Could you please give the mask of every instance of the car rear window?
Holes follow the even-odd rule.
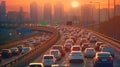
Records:
[[[57,49],[62,50],[62,47],[60,46],[55,46],[51,49]]]
[[[9,50],[2,50],[2,52],[9,52]]]
[[[45,56],[44,59],[53,59],[53,56]]]
[[[40,65],[31,65],[28,67],[43,67]]]
[[[73,49],[71,50],[78,51],[81,49],[79,47],[73,47]]]
[[[98,54],[99,57],[109,57],[111,55],[109,54]]]

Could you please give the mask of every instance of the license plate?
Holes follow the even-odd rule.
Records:
[[[107,59],[102,59],[102,61],[107,61]]]

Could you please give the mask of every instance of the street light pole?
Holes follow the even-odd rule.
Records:
[[[114,0],[114,18],[116,15],[116,0]]]
[[[110,0],[108,0],[108,21],[110,18],[110,10],[109,12],[110,8]]]

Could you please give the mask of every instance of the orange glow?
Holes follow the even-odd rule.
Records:
[[[7,7],[7,11],[17,10],[18,11],[20,6],[22,6],[23,7],[25,11],[29,11],[29,7],[31,2],[35,1],[40,5],[38,6],[42,6],[46,3],[51,3],[53,5],[57,2],[61,2],[65,5],[64,6],[65,11],[68,11],[71,7],[71,2],[75,0],[6,0]],[[101,8],[107,8],[108,4],[107,6],[107,1],[109,0],[93,0],[95,1],[91,0],[76,0],[79,1],[80,4],[89,3],[88,1],[92,1],[95,2],[100,1],[101,3]],[[113,7],[113,4],[114,0],[110,0],[111,2],[111,6],[109,7]],[[120,4],[120,0],[116,0],[116,3],[119,4]],[[95,4],[96,7],[99,7],[97,6],[99,5]],[[1,1],[3,0],[0,0]]]

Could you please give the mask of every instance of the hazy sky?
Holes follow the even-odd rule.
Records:
[[[66,11],[70,10],[68,9],[71,8],[71,4],[74,0],[5,0],[7,5],[7,11],[11,11],[16,10],[18,11],[20,6],[22,6],[23,7],[25,11],[29,11],[29,9],[30,3],[35,1],[36,2],[40,5],[38,6],[42,6],[46,3],[51,3],[53,5],[57,2],[62,2],[64,5],[65,12]],[[78,1],[80,5],[84,4],[85,3],[89,3],[91,1],[95,2],[99,2],[100,1],[101,3],[101,8],[105,7],[103,8],[107,7],[107,2],[108,0],[75,0],[77,1]],[[113,7],[113,4],[114,0],[110,0],[111,2],[111,7]],[[116,3],[119,4],[120,4],[120,0],[116,0]],[[97,3],[95,4],[94,2],[94,4],[97,8],[98,4]],[[0,0],[1,1],[3,0]]]

